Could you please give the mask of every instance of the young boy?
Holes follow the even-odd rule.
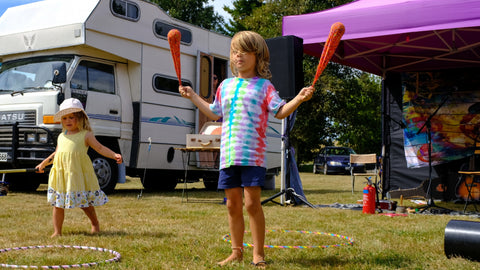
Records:
[[[228,219],[231,236],[232,252],[230,256],[218,264],[222,265],[243,259],[243,239],[245,227],[243,213],[242,194],[245,199],[245,207],[249,216],[254,247],[252,264],[258,267],[266,267],[264,250],[265,234],[265,220],[261,202],[261,188],[264,184],[266,171],[266,133],[269,112],[273,113],[277,119],[282,119],[293,113],[302,102],[307,101],[313,96],[314,87],[303,88],[297,96],[288,103],[282,100],[269,80],[272,76],[269,67],[269,52],[265,41],[259,34],[249,31],[243,31],[236,34],[232,39],[230,53],[230,65],[232,72],[235,77],[226,79],[220,84],[213,104],[209,104],[196,94],[190,86],[179,86],[181,96],[189,99],[206,115],[213,120],[223,117],[220,153],[220,171],[218,189],[224,189],[227,199]]]

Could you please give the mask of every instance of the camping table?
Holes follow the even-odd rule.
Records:
[[[190,158],[192,153],[205,152],[215,153],[219,153],[220,149],[219,147],[189,147],[185,148],[175,148],[175,150],[178,150],[182,152],[182,158],[184,169],[184,185],[182,193],[182,203],[183,203],[185,197],[187,203],[188,201],[187,184],[188,168],[190,165]],[[217,165],[219,155],[218,154],[216,158],[217,159],[208,161],[209,162],[213,162]],[[197,161],[195,162],[199,162],[201,161]]]

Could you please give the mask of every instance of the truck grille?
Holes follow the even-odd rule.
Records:
[[[52,153],[55,149],[55,141],[58,134],[54,134],[46,128],[15,123],[16,124],[0,124],[0,156],[2,157],[0,160],[0,167],[4,164],[9,164],[14,166],[31,165],[35,165]]]
[[[36,111],[32,110],[33,111],[4,111],[0,112],[0,124],[11,124],[18,123],[28,125],[35,125],[36,123]]]

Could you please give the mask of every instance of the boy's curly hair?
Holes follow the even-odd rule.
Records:
[[[255,65],[257,76],[267,79],[271,79],[272,75],[270,71],[269,66],[270,56],[268,47],[265,41],[262,36],[255,32],[251,31],[242,31],[235,34],[232,39],[231,43],[230,54],[230,67],[234,76],[238,76],[238,71],[235,66],[233,59],[233,51],[247,52],[251,52],[255,53],[256,59],[256,65]]]

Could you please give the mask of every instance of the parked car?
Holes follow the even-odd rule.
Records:
[[[350,154],[357,154],[354,150],[348,147],[340,147],[328,146],[321,149],[320,153],[314,158],[313,171],[315,174],[321,171],[325,174],[337,173],[341,173],[346,174],[350,173]],[[356,164],[353,171],[365,171],[365,165],[361,164]]]

